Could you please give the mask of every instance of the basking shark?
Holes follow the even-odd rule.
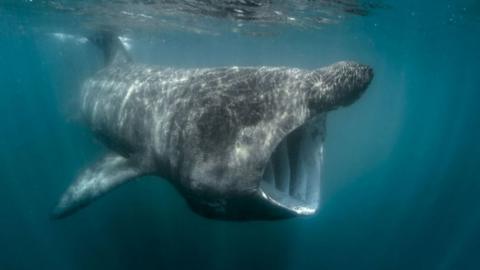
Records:
[[[60,199],[53,212],[53,217],[60,218],[69,215],[122,184],[146,175],[158,176],[170,182],[186,200],[192,211],[209,218],[231,220],[260,220],[277,219],[314,214],[319,206],[321,173],[324,148],[326,112],[355,102],[367,88],[373,77],[373,71],[369,66],[351,62],[340,62],[315,70],[281,67],[238,67],[183,69],[163,68],[133,63],[118,37],[110,34],[101,34],[91,40],[103,50],[107,64],[97,74],[85,81],[81,93],[81,111],[85,121],[99,140],[108,146],[110,153],[82,172]]]

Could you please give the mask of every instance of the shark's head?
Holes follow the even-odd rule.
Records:
[[[275,219],[314,214],[318,208],[320,196],[321,165],[323,158],[326,113],[336,108],[353,103],[365,91],[373,77],[372,69],[367,66],[351,62],[340,62],[328,67],[312,71],[301,71],[293,69],[259,72],[258,76],[243,76],[241,81],[233,82],[231,88],[232,94],[222,92],[222,97],[200,102],[207,105],[202,111],[191,116],[196,124],[184,134],[196,138],[183,152],[181,183],[183,193],[192,209],[198,213],[209,218],[234,220]],[[262,88],[253,88],[249,86],[257,86]]]

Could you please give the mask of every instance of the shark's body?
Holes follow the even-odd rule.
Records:
[[[367,87],[374,74],[369,67],[350,62],[340,62],[322,69],[310,71],[293,68],[259,67],[241,67],[194,69],[169,69],[133,64],[126,57],[121,46],[115,39],[102,40],[109,65],[85,82],[82,91],[82,112],[90,128],[113,152],[80,175],[77,180],[65,193],[54,211],[54,216],[61,217],[81,207],[120,184],[143,175],[156,175],[170,181],[185,198],[195,212],[211,218],[242,220],[255,219],[273,219],[313,214],[318,207],[326,112],[354,102]]]

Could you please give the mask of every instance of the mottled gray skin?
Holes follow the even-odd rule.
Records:
[[[119,61],[111,64],[86,81],[82,90],[82,112],[86,121],[96,136],[110,148],[112,153],[82,174],[63,196],[54,212],[55,217],[62,217],[74,211],[127,180],[144,175],[156,175],[168,180],[185,198],[195,212],[210,218],[242,220],[257,219],[273,219],[313,214],[317,210],[319,197],[319,173],[322,157],[322,144],[325,133],[325,113],[338,107],[349,105],[363,93],[373,77],[372,69],[367,66],[349,62],[340,62],[325,68],[310,71],[293,68],[275,67],[242,67],[191,69],[172,69],[132,64],[127,61]],[[281,158],[289,158],[287,187],[282,187],[281,172],[284,163],[272,161],[277,147],[288,144],[287,154],[277,154]],[[297,164],[311,162],[316,169],[315,176],[318,180],[312,181],[296,175],[312,169],[296,169]],[[273,167],[276,176],[268,180],[266,174],[267,166]],[[302,140],[310,141],[307,147],[301,147]]]

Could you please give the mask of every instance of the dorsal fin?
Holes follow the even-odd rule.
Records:
[[[111,31],[101,30],[92,35],[88,38],[90,42],[96,45],[102,52],[104,56],[106,66],[111,65],[131,63],[131,58],[127,50],[119,38],[115,33]]]

